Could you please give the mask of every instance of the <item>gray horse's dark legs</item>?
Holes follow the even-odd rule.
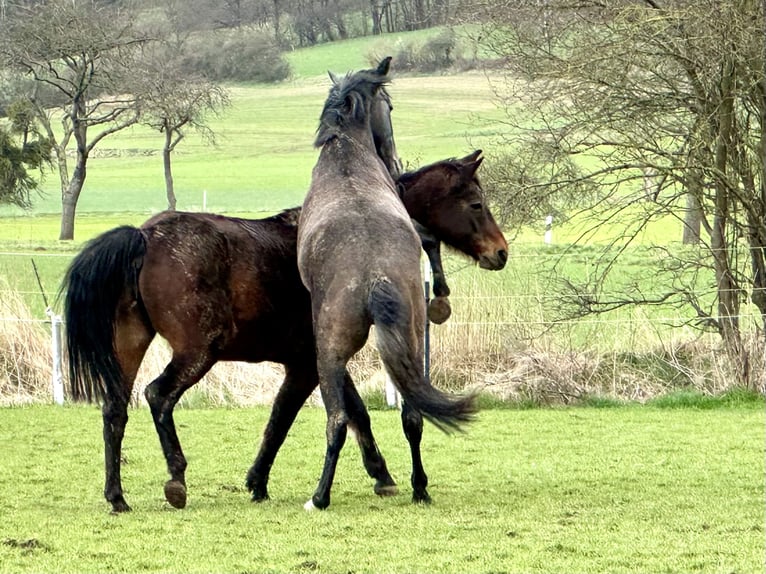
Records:
[[[380,452],[372,434],[370,418],[365,406],[354,385],[350,376],[347,372],[344,382],[344,396],[346,411],[349,418],[349,426],[356,432],[356,438],[362,453],[363,464],[369,476],[376,480],[374,489],[375,493],[381,496],[397,495],[396,485],[387,468],[386,462]]]
[[[318,383],[316,371],[305,371],[287,366],[285,379],[275,399],[258,454],[247,475],[246,484],[252,495],[252,500],[258,502],[268,499],[268,480],[273,463],[300,409]],[[343,395],[350,425],[355,432],[362,456],[363,464],[370,477],[376,480],[374,492],[382,496],[397,494],[396,485],[387,468],[386,462],[379,450],[372,433],[369,416],[362,400],[353,384],[350,374],[346,373],[344,379]]]
[[[418,503],[431,503],[431,498],[427,491],[428,479],[423,467],[420,447],[423,431],[423,417],[419,412],[409,406],[405,401],[402,406],[402,426],[410,447],[412,466],[411,482],[413,489],[413,502]]]
[[[269,420],[264,431],[259,451],[253,464],[247,473],[246,484],[248,489],[252,494],[252,500],[258,502],[268,499],[268,483],[270,471],[275,458],[285,439],[300,409],[318,383],[318,379],[315,369],[300,370],[286,365],[286,375],[273,404]]]
[[[314,508],[324,509],[330,505],[330,493],[340,452],[346,440],[348,419],[345,409],[343,390],[346,370],[344,366],[337,365],[324,369],[324,377],[322,371],[320,360],[320,389],[327,414],[326,433],[327,445],[323,470],[316,490],[313,496],[304,506],[308,511]]]
[[[124,498],[121,482],[121,447],[128,418],[127,409],[127,401],[107,399],[102,407],[103,429],[103,436],[105,448],[105,467],[106,475],[104,493],[105,498],[112,506],[112,511],[116,513],[130,511],[131,509]]]

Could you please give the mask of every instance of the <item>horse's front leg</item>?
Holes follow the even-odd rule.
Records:
[[[412,501],[416,503],[431,503],[431,498],[427,491],[428,479],[423,467],[420,447],[423,431],[423,419],[421,414],[417,411],[409,406],[405,400],[402,406],[402,411],[401,415],[403,428],[405,435],[410,447],[412,466],[411,482],[413,489]]]
[[[264,431],[259,451],[253,464],[247,473],[246,484],[248,489],[252,494],[252,501],[259,502],[268,499],[268,483],[270,471],[276,456],[287,435],[300,409],[318,383],[315,357],[305,357],[305,366],[297,365],[285,365],[286,375],[273,404],[269,420]]]
[[[451,307],[448,298],[450,291],[443,268],[440,249],[441,243],[428,229],[413,220],[413,222],[420,238],[422,247],[428,257],[432,272],[432,288],[435,298],[429,301],[427,313],[430,321],[436,324],[444,323],[451,316]]]
[[[121,481],[121,447],[128,418],[127,407],[127,399],[108,397],[102,408],[104,449],[105,455],[105,482],[104,495],[106,499],[112,506],[112,512],[116,513],[125,512],[131,510],[124,497]]]
[[[370,418],[366,408],[354,385],[349,373],[347,371],[344,382],[344,398],[349,420],[349,425],[355,433],[357,442],[361,450],[363,463],[368,475],[375,480],[374,492],[380,496],[389,496],[396,495],[398,491],[396,484],[389,472],[385,461],[372,434]]]

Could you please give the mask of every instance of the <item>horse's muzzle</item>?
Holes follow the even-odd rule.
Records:
[[[488,270],[500,270],[504,268],[508,258],[508,254],[507,250],[501,249],[489,255],[482,254],[479,258],[479,264],[480,268]]]

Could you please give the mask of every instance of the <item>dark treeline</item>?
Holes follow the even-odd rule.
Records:
[[[205,30],[234,29],[256,27],[268,30],[283,49],[309,46],[321,43],[362,36],[422,29],[446,24],[463,0],[156,0],[72,0],[86,4],[109,5],[135,11],[149,21],[164,16],[172,16],[178,33],[186,35]],[[0,0],[0,19],[10,18],[45,3],[46,0]]]

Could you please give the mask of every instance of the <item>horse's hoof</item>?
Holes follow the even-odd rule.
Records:
[[[419,493],[417,492],[413,492],[412,502],[415,504],[424,504],[426,505],[431,504],[432,500],[429,494],[425,491]]]
[[[251,501],[257,503],[263,502],[269,500],[268,492],[264,489],[256,489],[252,491]]]
[[[437,296],[429,302],[427,311],[428,319],[435,324],[443,324],[451,315],[451,307],[449,300],[446,296]]]
[[[378,486],[376,485],[374,489],[375,494],[382,497],[386,497],[398,495],[398,487],[394,484],[392,485],[388,485]]]
[[[174,508],[181,509],[186,506],[187,496],[186,487],[181,482],[172,480],[167,482],[164,487],[165,498]]]
[[[117,514],[126,512],[130,512],[132,509],[124,500],[120,500],[112,503],[112,509],[111,514]]]
[[[304,504],[304,509],[309,512],[316,510],[324,510],[329,507],[330,501],[329,496],[326,501],[318,499],[315,495]]]

